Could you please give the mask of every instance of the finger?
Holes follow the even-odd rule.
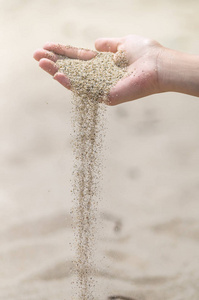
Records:
[[[55,52],[57,54],[66,56],[70,58],[77,59],[85,60],[89,60],[93,58],[97,55],[97,52],[95,51],[90,50],[86,49],[73,47],[71,46],[67,46],[59,44],[50,43],[46,43],[44,46],[44,49],[47,50]]]
[[[38,61],[42,59],[42,58],[46,58],[51,60],[55,62],[57,61],[58,57],[55,53],[42,49],[39,49],[35,51],[33,55],[34,59]]]
[[[54,76],[55,81],[56,80],[66,88],[70,90],[71,89],[71,85],[69,79],[62,73],[57,72]]]
[[[39,65],[40,67],[51,75],[53,75],[57,72],[59,68],[58,67],[55,63],[48,59],[44,58],[42,58],[39,63]]]
[[[123,43],[123,39],[121,38],[100,38],[95,41],[95,47],[98,51],[107,52],[114,52],[114,53],[118,51],[118,47]]]

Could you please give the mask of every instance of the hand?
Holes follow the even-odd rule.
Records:
[[[130,74],[129,76],[119,81],[110,91],[107,104],[114,105],[147,96],[152,94],[170,91],[183,93],[199,97],[199,55],[192,55],[165,48],[156,41],[139,36],[134,35],[130,35],[122,38],[105,38],[96,40],[95,46],[98,51],[109,51],[115,53],[119,50],[125,51],[129,62],[127,69]],[[35,51],[34,58],[39,62],[39,66],[54,77],[61,84],[68,89],[71,89],[70,82],[66,75],[59,72],[56,63],[60,55],[78,59],[87,60],[94,58],[98,52],[94,51],[51,43],[47,43],[42,49]],[[117,58],[117,54],[115,54],[115,59]]]
[[[130,35],[123,38],[108,38],[98,39],[95,44],[96,49],[99,51],[109,51],[115,53],[119,50],[125,50],[129,64],[127,70],[133,73],[126,78],[120,81],[111,89],[107,103],[108,105],[115,105],[124,102],[137,99],[152,94],[157,93],[161,91],[158,79],[158,57],[163,48],[160,44],[155,41],[135,35]],[[58,72],[58,68],[55,62],[59,59],[59,55],[64,55],[70,58],[76,58],[85,60],[92,59],[98,52],[87,50],[52,43],[48,43],[44,45],[43,49],[38,49],[34,54],[34,58],[38,61],[41,68],[50,74],[53,75],[55,80],[56,80],[69,90],[71,88],[69,80],[65,74]]]

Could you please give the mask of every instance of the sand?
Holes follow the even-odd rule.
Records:
[[[69,79],[73,93],[72,123],[73,131],[73,138],[72,143],[74,155],[73,180],[73,187],[72,191],[74,199],[74,206],[72,210],[73,225],[76,243],[72,246],[76,249],[76,256],[74,260],[76,279],[76,289],[74,286],[75,298],[83,300],[94,300],[98,296],[95,290],[96,282],[95,274],[96,270],[95,255],[96,249],[95,244],[99,238],[97,230],[98,204],[101,198],[101,178],[103,171],[103,145],[106,125],[104,116],[105,112],[105,108],[104,104],[100,103],[104,98],[108,103],[108,95],[111,88],[120,80],[127,76],[126,68],[128,64],[125,53],[121,51],[116,54],[117,60],[115,61],[115,57],[113,53],[99,53],[92,59],[87,61],[62,57],[56,62],[59,68],[59,72],[66,74]]]
[[[111,88],[121,79],[128,75],[126,68],[128,66],[128,62],[124,51],[118,51],[117,54],[109,53],[98,53],[93,59],[86,61],[76,59],[72,59],[65,57],[60,58],[57,62],[59,68],[59,72],[64,72],[70,80],[72,86],[72,90],[75,95],[81,97],[84,102],[88,100],[92,101],[91,103],[98,101],[106,100],[108,103],[108,95]]]
[[[48,41],[94,49],[94,39],[101,37],[118,37],[133,33],[156,39],[163,45],[191,53],[198,54],[199,10],[199,1],[164,0],[159,2],[151,0],[117,1],[64,0],[43,2],[38,0],[32,1],[1,1],[0,19],[1,25],[1,59],[0,120],[1,124],[0,169],[0,300],[65,300],[72,299],[73,292],[71,286],[73,275],[70,271],[75,256],[69,244],[73,241],[70,211],[73,205],[70,180],[73,167],[73,154],[70,134],[72,130],[70,122],[71,101],[71,93],[61,86],[38,68],[38,64],[32,58],[33,51]],[[199,159],[198,119],[199,103],[197,98],[173,93],[167,93],[148,97],[116,107],[107,107],[107,146],[105,166],[103,195],[99,210],[103,227],[96,254],[105,257],[107,267],[98,268],[96,275],[99,287],[100,300],[105,300],[112,296],[123,296],[138,300],[199,300],[199,269],[198,264],[199,242],[199,186],[198,181]]]

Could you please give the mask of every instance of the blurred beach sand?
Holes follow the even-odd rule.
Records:
[[[73,248],[69,245],[73,240],[70,211],[72,205],[71,180],[73,160],[70,142],[71,125],[70,121],[71,93],[60,86],[41,70],[32,57],[34,51],[48,41],[53,41],[83,47],[93,48],[95,39],[99,37],[113,37],[122,36],[132,33],[154,38],[164,45],[179,50],[197,54],[199,47],[198,33],[199,29],[199,2],[195,1],[166,0],[162,1],[148,0],[105,1],[73,0],[48,1],[0,0],[1,45],[0,134],[1,138],[0,153],[0,218],[1,222],[0,237],[0,300],[61,300],[72,299],[73,292],[71,282],[73,278],[71,267],[74,255]],[[197,98],[172,93],[149,96],[144,99],[114,107],[108,107],[103,198],[99,208],[102,228],[99,237],[96,255],[101,257],[97,273],[96,299],[107,299],[112,296],[125,296],[135,300],[199,300],[199,114],[199,103]]]

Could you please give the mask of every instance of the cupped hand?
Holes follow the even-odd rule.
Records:
[[[97,39],[95,43],[96,50],[103,52],[111,52],[115,53],[120,50],[125,51],[127,56],[128,64],[127,70],[130,74],[125,78],[120,80],[110,91],[106,104],[110,105],[114,105],[133,100],[153,94],[161,92],[161,88],[159,82],[159,76],[158,59],[164,48],[157,42],[140,36],[132,35],[121,38],[105,38]],[[40,67],[51,75],[61,84],[68,89],[71,89],[70,82],[66,75],[60,72],[56,63],[60,56],[66,56],[70,58],[76,59],[89,60],[95,57],[97,53],[96,51],[89,50],[53,43],[46,43],[43,48],[36,50],[33,57],[38,61]]]

